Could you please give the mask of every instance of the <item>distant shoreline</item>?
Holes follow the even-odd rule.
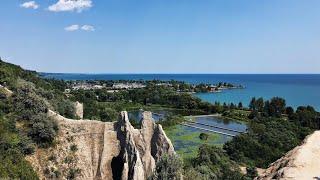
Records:
[[[58,73],[60,74],[51,73],[41,75],[47,78],[53,78],[67,80],[119,80],[123,79],[130,80],[152,80],[156,79],[163,80],[169,80],[173,79],[178,81],[182,81],[194,84],[206,83],[229,82],[233,84],[239,84],[244,85],[245,89],[234,90],[230,91],[225,91],[222,93],[193,93],[193,94],[208,102],[214,103],[215,102],[237,103],[241,102],[246,106],[246,102],[249,102],[252,97],[262,97],[266,99],[277,96],[287,99],[288,105],[292,106],[296,108],[300,105],[307,105],[309,104],[313,106],[318,110],[320,110],[320,102],[316,100],[320,98],[320,74],[88,74],[74,74],[70,73],[66,74]]]

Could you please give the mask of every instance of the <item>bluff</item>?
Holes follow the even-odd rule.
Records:
[[[270,165],[260,176],[255,179],[257,180],[281,179],[297,179],[301,180],[306,179],[320,179],[320,158],[319,160],[320,154],[320,131],[315,131],[314,133],[306,137],[303,143],[287,153],[287,154]]]
[[[136,129],[129,123],[127,112],[121,112],[118,122],[104,122],[92,120],[76,120],[68,119],[50,110],[47,115],[58,123],[59,130],[53,146],[49,148],[40,148],[32,155],[26,158],[31,164],[41,179],[50,179],[54,177],[61,179],[101,179],[144,180],[152,174],[158,160],[164,155],[171,155],[175,154],[173,146],[160,125],[154,124],[151,112],[144,112],[141,124],[141,129]]]

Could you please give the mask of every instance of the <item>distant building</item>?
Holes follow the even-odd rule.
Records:
[[[210,92],[214,92],[219,90],[217,86],[215,85],[210,85],[209,87],[208,85],[208,89]]]
[[[137,89],[146,87],[146,85],[139,83],[117,83],[113,84],[112,88],[115,89]]]

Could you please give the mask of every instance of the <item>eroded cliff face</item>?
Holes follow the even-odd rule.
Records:
[[[299,180],[310,179],[308,180],[315,179],[320,179],[320,131],[316,131],[307,137],[306,138],[301,146],[299,146],[290,151],[284,156],[275,162],[271,164],[269,168],[258,177],[257,180],[272,179],[295,179]]]
[[[73,120],[65,118],[49,110],[49,116],[56,120],[59,126],[59,132],[54,146],[47,149],[37,149],[35,154],[26,158],[32,165],[41,179],[49,179],[54,178],[65,179],[69,178],[82,179],[102,179],[143,180],[151,175],[156,163],[163,154],[170,155],[175,153],[172,145],[170,141],[166,136],[161,126],[153,123],[151,112],[144,112],[141,129],[136,129],[129,123],[127,112],[122,112],[118,122],[103,122],[91,120]]]

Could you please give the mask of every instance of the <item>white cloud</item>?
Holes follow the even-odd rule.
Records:
[[[79,25],[71,25],[69,26],[64,28],[65,30],[66,31],[70,31],[68,32],[75,31],[79,30]]]
[[[81,28],[82,30],[87,31],[95,31],[95,28],[93,26],[89,25],[83,25]]]
[[[48,7],[48,10],[51,11],[55,12],[66,11],[75,11],[80,12],[85,9],[91,8],[92,6],[92,0],[58,0],[58,2]]]
[[[95,28],[93,26],[89,25],[85,25],[81,26],[77,24],[73,24],[75,25],[71,25],[64,28],[66,32],[67,31],[69,32],[81,30],[86,31],[95,31]]]
[[[39,5],[34,1],[27,1],[29,2],[25,2],[19,6],[21,6],[21,7],[25,8],[38,9],[39,7]]]

